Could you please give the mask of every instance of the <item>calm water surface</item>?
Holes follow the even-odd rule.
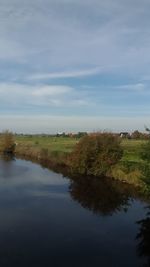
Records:
[[[136,266],[143,267],[150,266],[150,220],[149,213],[150,209],[148,204],[137,197],[136,193],[127,187],[116,183],[111,183],[105,180],[98,181],[94,178],[91,182],[88,178],[86,183],[80,179],[71,180],[30,162],[22,160],[10,160],[8,161],[0,160],[0,266],[11,266],[28,267],[32,266],[51,267],[59,266],[74,267],[102,266],[123,267],[132,267]]]

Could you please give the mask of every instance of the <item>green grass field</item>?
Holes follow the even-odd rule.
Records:
[[[75,145],[75,144],[80,140],[76,138],[62,137],[53,137],[33,136],[16,136],[16,141],[19,147],[30,147],[34,149],[48,149],[49,153],[54,153],[56,152],[57,154],[68,153],[72,151]],[[142,145],[147,141],[142,140],[122,139],[121,145],[122,145],[124,151],[122,160],[133,161],[137,162],[140,161],[140,153]]]
[[[123,148],[124,153],[123,154],[123,158],[122,160],[128,161],[132,161],[137,162],[141,161],[140,157],[140,153],[142,149],[142,145],[143,145],[148,141],[142,140],[137,140],[127,139],[123,139],[121,143],[121,144]]]
[[[75,145],[78,141],[80,139],[75,138],[61,137],[49,137],[35,136],[29,137],[31,136],[17,136],[16,138],[17,146],[29,146],[33,148],[46,149],[48,149],[49,152],[57,152],[64,153],[62,152],[68,153],[72,151]]]

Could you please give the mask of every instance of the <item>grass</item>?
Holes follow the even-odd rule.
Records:
[[[16,139],[17,146],[19,147],[29,146],[36,149],[36,148],[41,149],[48,149],[49,152],[68,153],[72,151],[75,145],[78,141],[78,139],[77,138],[61,137],[51,137],[33,136],[17,136]]]
[[[17,149],[24,149],[28,148],[36,150],[47,149],[49,154],[58,155],[58,154],[69,153],[72,151],[75,145],[78,141],[79,139],[75,138],[63,137],[50,137],[36,136],[32,135],[34,136],[18,136],[15,138],[17,143]],[[122,161],[140,162],[141,161],[140,157],[140,153],[142,145],[147,141],[144,140],[143,140],[122,139],[121,146],[122,144],[123,150],[123,154]]]
[[[141,162],[140,156],[141,148],[142,150],[142,145],[143,145],[148,141],[142,140],[137,140],[127,139],[123,139],[121,143],[121,144],[123,148],[123,156],[122,161],[128,161],[137,162]]]
[[[37,161],[46,166],[55,170],[60,167],[66,167],[66,165],[67,159],[66,161],[67,156],[73,149],[78,140],[77,138],[61,137],[40,136],[36,136],[32,135],[34,136],[17,136],[16,135],[15,140],[17,144],[16,149],[16,156],[25,158]]]

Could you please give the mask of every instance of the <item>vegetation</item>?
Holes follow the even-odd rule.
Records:
[[[20,151],[25,151],[29,149],[32,150],[40,151],[42,149],[48,149],[49,154],[54,153],[71,153],[75,145],[78,141],[79,139],[75,137],[59,137],[53,136],[35,135],[16,135],[15,139],[17,144],[16,150],[19,152]]]
[[[16,143],[16,147],[15,152],[17,157],[27,159],[38,162],[44,166],[54,169],[56,171],[60,169],[64,172],[64,169],[67,169],[66,159],[68,154],[71,152],[76,143],[80,140],[76,137],[57,136],[37,135],[16,135],[15,137]]]
[[[148,140],[150,138],[150,134],[144,133],[142,133],[137,130],[136,130],[131,134],[131,138],[134,139],[143,140],[141,139],[145,140]]]
[[[94,134],[88,135],[82,138],[76,145],[74,150],[71,154],[70,159],[70,165],[73,172],[74,173],[78,173],[84,175],[105,176],[111,168],[111,166],[115,165],[121,158],[123,153],[122,149],[120,145],[120,139],[115,135],[107,133],[97,133],[99,134]]]
[[[141,177],[144,182],[145,183],[147,187],[146,189],[149,191],[150,191],[150,140],[145,143],[147,144],[144,144],[141,148],[141,158],[143,161],[143,163],[141,167],[142,177]]]
[[[137,139],[138,133],[134,134],[132,138],[121,138],[119,136],[105,133],[97,135],[97,134],[88,135],[85,133],[80,133],[76,135],[63,135],[59,136],[37,135],[14,135],[7,130],[0,135],[0,153],[14,153],[17,157],[29,159],[40,163],[45,166],[67,173],[71,166],[71,170],[77,173],[81,173],[84,175],[91,175],[100,176],[105,175],[124,182],[138,186],[150,191],[150,142],[148,138],[149,134],[143,134],[143,138]]]
[[[12,133],[7,130],[8,131],[3,132],[1,135],[1,142],[0,151],[5,154],[14,154],[15,149],[15,145],[13,133]]]

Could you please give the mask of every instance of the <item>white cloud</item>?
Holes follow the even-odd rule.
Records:
[[[82,70],[70,71],[61,72],[49,73],[34,74],[30,76],[29,75],[29,79],[34,80],[51,79],[68,78],[70,78],[83,77],[97,74],[101,72],[100,68],[95,68],[91,69]]]
[[[39,97],[46,96],[53,96],[62,95],[73,92],[74,91],[72,87],[66,86],[61,86],[57,85],[59,86],[55,85],[56,86],[50,85],[51,86],[45,85],[47,86],[42,86],[41,88],[37,89],[33,89],[31,93],[34,96],[41,96]]]
[[[0,0],[0,79],[7,82],[0,82],[0,110],[4,113],[14,109],[19,113],[30,113],[38,111],[38,115],[46,106],[45,115],[50,107],[52,112],[58,114],[58,110],[63,113],[63,108],[72,114],[82,114],[87,111],[91,114],[110,114],[117,107],[116,115],[120,112],[124,114],[135,113],[149,114],[148,95],[149,97],[148,86],[139,78],[147,75],[150,63],[150,18],[149,14],[150,6],[150,1],[146,0],[113,0],[92,0],[54,0]],[[80,80],[76,81],[76,87],[69,78],[77,78],[84,77],[84,83],[88,85],[84,89]],[[46,79],[51,81],[52,85],[38,84],[41,80],[44,84]],[[115,79],[118,79],[119,83],[124,83],[124,85],[115,87]],[[59,85],[61,78],[65,78],[65,84]],[[102,80],[101,82],[99,77],[88,77],[101,74]],[[90,110],[91,101],[97,104]],[[136,99],[136,105],[134,96],[146,96]],[[115,88],[120,92],[117,96]],[[129,109],[132,103],[132,113]],[[15,83],[8,83],[11,79]],[[125,100],[125,95],[122,91],[127,92]],[[84,118],[80,124],[84,124]],[[122,123],[117,120],[114,123]],[[109,85],[112,80],[113,86]],[[90,119],[89,124],[93,125]],[[107,76],[102,75],[105,72]],[[124,77],[128,77],[126,81]]]
[[[120,89],[133,91],[142,92],[146,89],[146,85],[143,83],[137,83],[135,84],[129,84],[123,85],[116,87],[116,88]]]
[[[0,58],[19,62],[27,67],[32,65],[33,71],[33,78],[40,79],[50,78],[69,77],[80,75],[79,73],[64,73],[63,70],[68,69],[85,68],[86,65],[91,69],[95,66],[99,66],[104,71],[109,71],[134,73],[141,74],[146,72],[150,62],[150,31],[149,26],[150,20],[149,15],[150,1],[145,1],[134,0],[128,1],[112,0],[102,1],[98,0],[88,1],[74,1],[59,0],[55,1],[13,0],[0,0],[1,7],[0,14],[0,34],[2,42],[0,44]],[[57,73],[58,69],[63,71]],[[87,75],[85,72],[80,74]]]
[[[82,98],[83,96],[73,88],[68,86],[60,85],[27,85],[29,84],[24,85],[16,83],[0,83],[0,107],[6,109],[19,108],[20,111],[25,109],[25,108],[29,106],[33,107],[38,106],[45,107],[66,106],[71,107],[71,105],[76,106],[84,106],[86,102],[86,99]]]

